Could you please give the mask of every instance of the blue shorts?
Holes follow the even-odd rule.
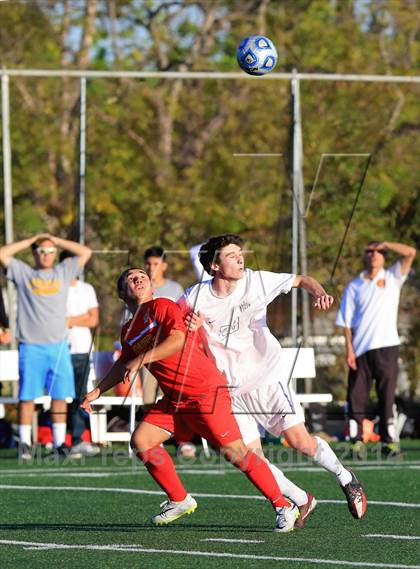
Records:
[[[74,376],[69,348],[67,341],[54,344],[32,344],[20,343],[19,348],[19,400],[24,401],[33,400],[44,395],[49,395],[52,399],[59,400],[63,400],[68,397],[75,398]]]

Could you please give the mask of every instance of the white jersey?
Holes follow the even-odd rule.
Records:
[[[276,273],[246,269],[243,277],[229,296],[222,298],[216,296],[212,288],[212,280],[206,281],[189,288],[183,297],[189,307],[200,312],[205,319],[204,325],[209,345],[218,367],[226,376],[233,395],[245,393],[263,385],[286,379],[282,373],[281,358],[281,348],[277,339],[271,334],[266,321],[266,308],[278,294],[288,293],[291,289],[296,276],[292,274]]]
[[[408,275],[402,275],[400,262],[397,262],[388,269],[381,269],[373,280],[364,278],[364,273],[349,283],[344,292],[336,321],[337,326],[352,328],[352,343],[357,357],[369,350],[399,345],[400,341],[397,328],[398,308],[401,288]]]
[[[88,310],[98,307],[98,303],[95,291],[92,285],[78,280],[75,286],[70,285],[67,300],[67,316],[79,316],[88,312]],[[82,354],[89,353],[91,348],[92,338],[90,328],[83,326],[76,326],[68,329],[68,339],[70,346],[70,350],[72,354]]]

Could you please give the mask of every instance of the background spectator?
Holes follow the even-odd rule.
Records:
[[[91,250],[83,245],[47,234],[39,234],[27,239],[0,247],[0,262],[7,270],[7,278],[16,284],[17,291],[17,337],[19,341],[19,405],[18,416],[20,445],[19,450],[20,459],[31,459],[31,435],[34,406],[34,399],[43,395],[45,389],[52,399],[51,412],[53,427],[53,445],[60,452],[66,436],[66,418],[67,408],[66,397],[75,397],[73,372],[66,335],[66,303],[70,283],[79,273],[91,256]],[[34,267],[14,258],[14,255],[30,247],[33,249]],[[55,265],[57,247],[62,247],[74,253],[75,257]]]
[[[85,456],[94,456],[100,452],[100,448],[88,442],[81,439],[86,426],[86,413],[79,407],[86,393],[91,361],[91,354],[93,347],[93,337],[91,331],[99,325],[99,311],[96,293],[93,286],[78,279],[73,279],[70,284],[67,301],[67,317],[68,337],[74,374],[75,388],[76,395],[69,408],[69,415],[68,419],[69,429],[72,436],[72,446],[69,454],[76,459]],[[75,256],[69,251],[65,250],[60,253],[60,262]]]
[[[347,354],[346,359],[349,367],[348,388],[349,420],[350,437],[353,444],[353,450],[356,455],[361,455],[363,451],[363,421],[371,387],[374,378],[377,395],[380,419],[379,430],[384,454],[399,454],[399,449],[393,411],[398,373],[399,337],[397,327],[398,308],[401,288],[405,281],[416,254],[416,250],[406,244],[386,242],[370,242],[365,249],[364,258],[364,271],[349,283],[344,292],[336,322],[338,326],[344,327]],[[384,266],[387,251],[396,252],[401,258],[386,270]]]
[[[176,302],[184,293],[183,287],[176,281],[165,278],[165,272],[167,271],[168,265],[166,261],[166,256],[162,247],[158,246],[154,246],[146,249],[144,256],[145,269],[152,281],[153,293],[154,298],[167,298]]]

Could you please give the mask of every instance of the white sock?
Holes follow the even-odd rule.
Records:
[[[306,492],[297,486],[285,476],[283,472],[279,468],[269,462],[268,464],[283,494],[286,498],[290,498],[297,506],[301,506],[307,503],[308,499]]]
[[[316,453],[314,460],[321,466],[336,476],[341,486],[344,486],[349,483],[352,477],[351,473],[343,466],[327,442],[315,435],[318,444]]]
[[[66,431],[66,427],[67,427],[66,423],[53,423],[52,425],[53,437],[53,444],[54,448],[58,448],[59,447],[63,444],[65,443]]]
[[[19,437],[20,441],[20,444],[25,444],[29,446],[32,446],[31,434],[32,430],[32,426],[24,424],[24,425],[20,424],[18,428]]]

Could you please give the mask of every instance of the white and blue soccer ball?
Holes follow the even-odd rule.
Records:
[[[263,75],[272,71],[277,64],[278,56],[276,48],[273,42],[267,37],[260,35],[252,35],[242,40],[237,50],[237,61],[242,70],[251,75]]]

